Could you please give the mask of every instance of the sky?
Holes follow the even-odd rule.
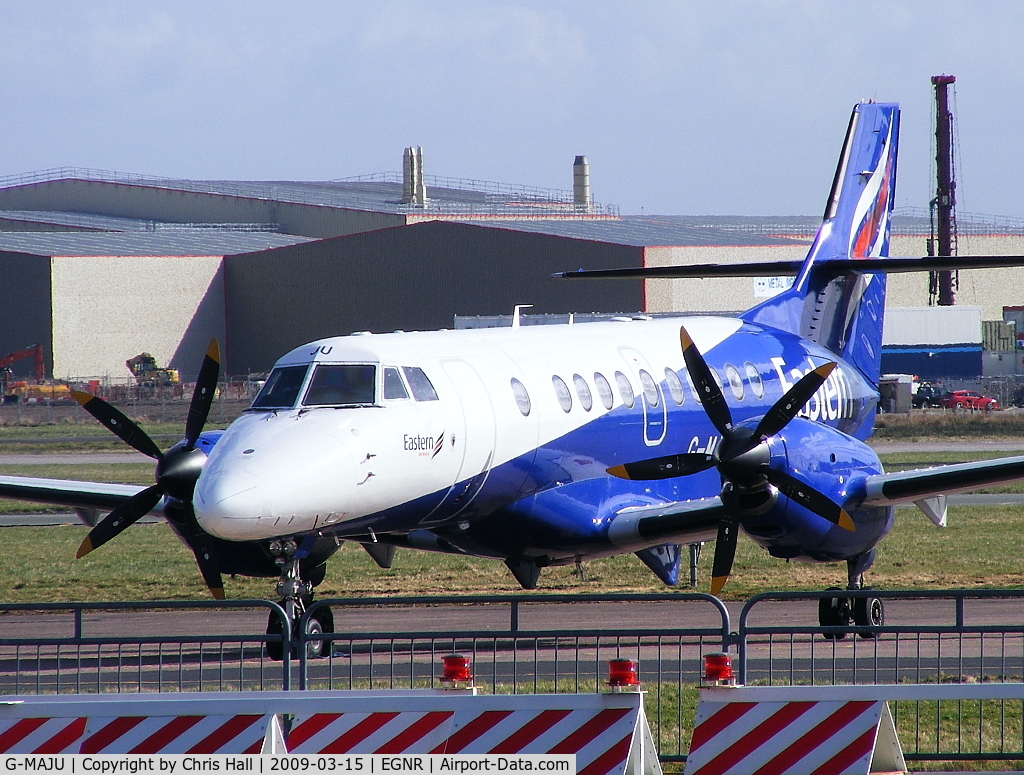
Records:
[[[561,189],[571,189],[573,157],[587,155],[594,198],[627,214],[817,215],[822,212],[851,108],[859,100],[898,101],[903,107],[896,205],[925,208],[933,193],[933,74],[954,73],[958,148],[958,211],[1024,218],[1024,4],[1014,0],[813,0],[510,2],[475,1],[267,2],[262,0],[73,2],[0,0],[0,177],[66,166],[195,179],[326,180],[401,169],[403,147],[422,145],[426,174]]]

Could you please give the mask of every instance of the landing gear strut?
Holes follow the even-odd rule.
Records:
[[[837,595],[838,596],[819,599],[818,613],[819,627],[848,627],[852,624],[861,627],[877,628],[884,624],[884,609],[882,601],[878,598],[871,596],[853,598]],[[848,563],[849,582],[847,589],[852,591],[871,589],[863,585],[863,574],[858,572],[859,563],[851,559]],[[835,630],[823,634],[827,640],[840,640],[845,638],[848,632],[844,630]],[[862,638],[873,639],[877,637],[877,630],[864,630],[858,633]],[[842,591],[837,586],[829,590]]]
[[[304,614],[313,603],[313,584],[302,580],[300,574],[300,560],[297,556],[298,546],[293,539],[271,541],[269,549],[281,571],[280,579],[275,591],[280,597],[280,604],[288,617],[293,638],[291,657],[298,657],[298,639],[297,629]],[[321,658],[330,654],[331,642],[328,637],[318,638],[310,636],[326,635],[334,631],[333,615],[329,606],[316,609],[305,621],[306,658]],[[274,661],[283,659],[284,644],[280,641],[266,643],[268,657]],[[280,636],[282,632],[282,620],[272,611],[268,619],[267,634]]]

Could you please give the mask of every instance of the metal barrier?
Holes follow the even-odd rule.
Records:
[[[437,667],[440,656],[456,652],[471,656],[477,681],[499,694],[574,693],[597,692],[606,688],[608,660],[622,658],[638,660],[647,695],[646,707],[657,749],[663,761],[683,760],[698,686],[703,676],[703,653],[726,648],[731,638],[729,612],[719,599],[706,594],[537,595],[319,600],[306,613],[298,629],[299,688],[317,689],[418,689],[438,686]],[[326,659],[309,659],[306,641],[305,621],[327,606],[333,609],[335,634]],[[656,606],[662,623],[655,627],[640,627],[630,623],[642,606]],[[403,620],[414,615],[422,622],[426,611],[434,622],[431,628],[403,628]]]
[[[266,655],[265,644],[291,638],[288,617],[278,604],[263,600],[242,600],[218,602],[98,603],[0,604],[0,694],[50,694],[101,692],[146,692],[291,689],[292,661],[286,648],[283,662],[272,662]],[[264,635],[268,614],[279,618],[281,635]],[[143,634],[142,630],[154,629],[158,618],[160,627],[177,626],[177,634]],[[215,611],[216,617],[203,615]]]
[[[748,685],[913,684],[1021,682],[1024,675],[1024,590],[902,592],[836,591],[816,593],[768,593],[751,598],[743,607],[734,633],[727,607],[712,596],[696,594],[617,595],[535,595],[321,600],[306,612],[307,619],[330,607],[335,623],[322,659],[310,656],[309,649],[324,638],[305,634],[304,619],[292,648],[286,615],[277,604],[261,600],[197,603],[18,604],[0,606],[0,694],[319,689],[423,689],[437,686],[439,657],[458,651],[471,657],[477,682],[495,693],[577,693],[603,690],[608,659],[637,659],[653,733],[663,761],[684,759],[707,652],[736,648],[739,679]],[[903,748],[909,760],[1024,760],[1024,699],[898,700],[892,707]],[[886,602],[887,624],[872,628],[819,627],[818,601],[838,596],[846,598],[876,597]],[[267,643],[277,644],[285,659],[272,662],[265,652]],[[268,615],[277,618],[282,635],[265,635]]]
[[[853,592],[834,590],[815,593],[764,593],[751,598],[740,612],[737,637],[739,682],[748,685],[869,684],[1020,683],[1024,677],[1024,590],[864,591]],[[896,726],[907,760],[1024,760],[1024,698],[997,698],[994,691],[992,699],[898,700],[892,708]],[[818,627],[818,602],[838,596],[851,600],[874,597],[886,602],[886,625],[875,627]],[[786,603],[785,615],[780,616],[780,607],[768,604]],[[757,616],[760,608],[768,615]]]
[[[731,630],[728,609],[716,598],[704,594],[626,595],[540,595],[322,600],[311,606],[302,622],[330,606],[335,623],[326,658],[310,658],[307,647],[325,638],[300,634],[293,648],[282,648],[284,661],[271,662],[263,644],[288,642],[289,636],[254,634],[263,629],[268,609],[286,625],[281,607],[265,601],[234,601],[226,603],[0,605],[0,694],[280,689],[419,689],[436,687],[439,657],[458,650],[472,656],[477,680],[497,693],[583,693],[604,690],[608,659],[639,659],[641,679],[647,684],[646,704],[656,743],[664,758],[682,759],[703,668],[703,653],[727,648]],[[182,611],[177,627],[187,635],[131,635],[133,617],[162,616]],[[12,634],[10,614],[31,611],[38,615],[20,622],[21,633]],[[630,626],[641,608],[658,626]],[[223,608],[212,623],[196,614]],[[56,613],[63,615],[63,623],[51,621]]]

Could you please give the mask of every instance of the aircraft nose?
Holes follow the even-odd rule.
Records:
[[[331,449],[305,450],[258,448],[214,455],[197,483],[193,503],[200,526],[210,534],[229,540],[259,540],[321,528],[342,521],[352,496],[354,469],[349,452],[335,444]]]

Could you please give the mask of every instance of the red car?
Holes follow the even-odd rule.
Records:
[[[941,401],[941,407],[956,410],[998,410],[998,402],[994,399],[983,395],[977,391],[965,390],[957,390],[946,394]]]

